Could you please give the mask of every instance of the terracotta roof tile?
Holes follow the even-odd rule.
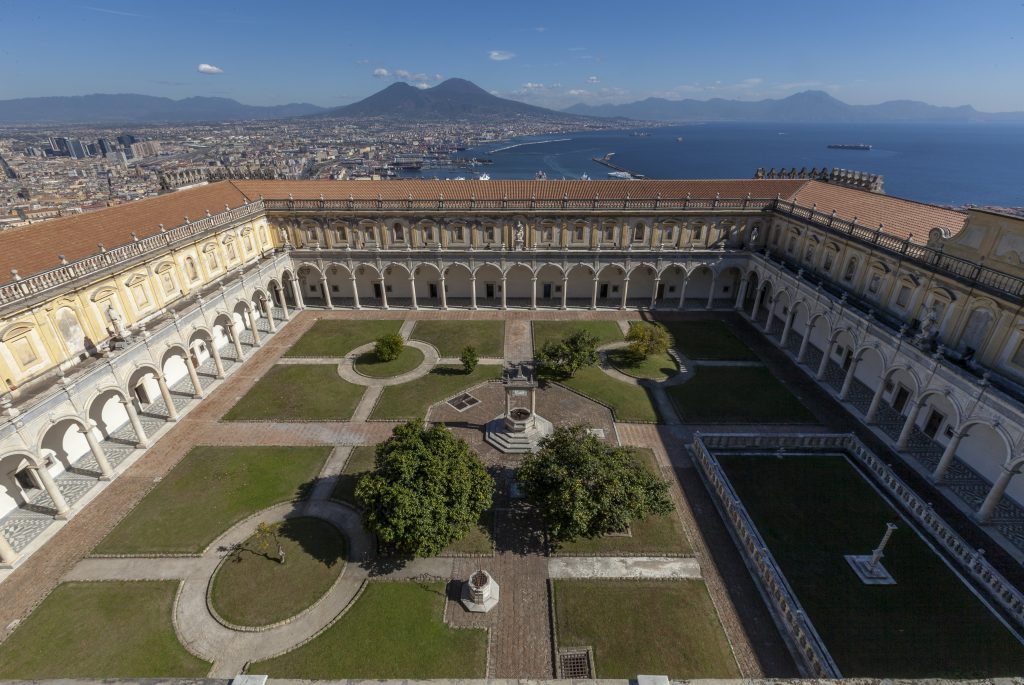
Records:
[[[204,217],[207,210],[214,214],[224,211],[225,203],[234,208],[246,203],[245,196],[228,182],[222,182],[133,202],[79,215],[44,221],[0,232],[0,282],[9,282],[11,269],[17,269],[20,276],[24,277],[59,266],[59,255],[64,255],[69,263],[97,253],[100,242],[108,249],[131,242],[132,231],[141,239],[159,233],[160,223],[169,229],[182,224],[186,216],[194,220]]]
[[[877,194],[858,189],[830,184],[820,181],[811,181],[804,184],[789,198],[806,207],[815,205],[818,212],[830,213],[834,210],[839,217],[848,220],[857,219],[857,223],[870,228],[878,228],[881,223],[885,232],[904,239],[910,236],[912,241],[921,244],[927,243],[929,232],[936,227],[947,228],[952,235],[962,230],[966,220],[966,213],[891,196]]]

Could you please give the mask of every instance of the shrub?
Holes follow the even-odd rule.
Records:
[[[374,352],[377,359],[382,362],[387,362],[395,360],[400,354],[404,348],[405,342],[401,335],[397,334],[387,334],[379,338],[375,343]]]
[[[626,336],[630,351],[642,360],[651,355],[665,353],[671,344],[671,337],[667,329],[662,324],[638,321],[630,322],[629,330]]]
[[[537,355],[537,360],[545,373],[558,377],[572,377],[579,369],[596,364],[598,360],[597,346],[599,341],[597,336],[583,330],[576,330],[560,341],[549,341],[545,343]]]
[[[460,359],[463,365],[464,371],[468,374],[472,373],[478,364],[479,360],[478,354],[474,347],[470,346],[466,346],[461,352]]]

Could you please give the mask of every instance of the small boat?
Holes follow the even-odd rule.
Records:
[[[583,173],[581,177],[580,176],[580,180],[587,181],[591,180],[590,176],[586,173]]]
[[[631,180],[633,177],[629,172],[621,171],[611,171],[613,172],[608,172],[608,176],[612,178],[627,180]]]
[[[827,147],[830,149],[857,150],[862,150],[866,151],[872,149],[872,145],[868,144],[829,144]]]
[[[535,176],[535,180],[547,180],[547,174],[542,170],[540,170],[536,172]]]
[[[482,173],[478,176],[478,180],[484,181],[488,181],[491,177],[486,173]]]

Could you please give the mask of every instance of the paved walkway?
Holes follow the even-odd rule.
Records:
[[[558,557],[548,560],[548,574],[551,579],[600,579],[619,578],[642,579],[701,579],[700,563],[694,558],[664,557],[638,557]]]

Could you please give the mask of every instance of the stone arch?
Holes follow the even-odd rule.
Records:
[[[618,307],[621,302],[622,289],[625,282],[625,268],[620,264],[608,264],[601,267],[597,274],[598,284],[598,306],[609,306]]]
[[[354,306],[354,298],[351,273],[347,265],[337,262],[333,262],[325,266],[323,273],[327,280],[327,291],[330,297],[330,301],[333,306]]]
[[[807,330],[807,326],[810,318],[810,308],[806,301],[802,299],[797,299],[791,304],[789,314],[791,339],[800,336],[802,337]]]
[[[759,272],[755,269],[752,269],[747,272],[746,276],[748,283],[743,303],[743,311],[748,312],[752,311],[753,303],[760,289],[762,282]]]
[[[650,306],[656,293],[654,282],[658,272],[655,266],[648,264],[640,264],[632,268],[629,272],[628,304],[632,306]]]
[[[566,274],[568,278],[567,283],[567,297],[569,306],[590,307],[592,298],[596,274],[593,268],[587,264],[579,263],[568,267]]]
[[[284,298],[289,307],[298,307],[293,289],[300,287],[293,272],[289,269],[284,269],[281,274],[281,284]]]
[[[188,382],[191,388],[191,381],[188,376],[187,365],[185,361],[190,352],[181,343],[173,343],[168,346],[161,356],[160,361],[160,368],[169,386],[173,387],[184,379]]]
[[[412,287],[410,283],[410,270],[406,265],[396,262],[391,262],[384,266],[381,273],[389,306],[411,306],[412,300]]]
[[[381,273],[376,266],[365,262],[356,265],[353,271],[355,277],[356,289],[362,305],[383,305],[383,287],[381,277]]]
[[[413,269],[417,299],[419,306],[440,306],[441,301],[440,294],[441,271],[437,265],[429,262],[420,262]]]
[[[320,304],[324,304],[324,295],[321,288],[321,278],[323,273],[319,266],[308,262],[304,262],[297,267],[296,272],[300,291],[304,301]]]
[[[505,272],[506,301],[509,306],[530,306],[534,284],[534,272],[527,264],[517,263],[509,266]],[[479,290],[481,285],[478,278],[477,286]]]
[[[733,305],[742,279],[742,270],[737,265],[730,265],[718,269],[716,273],[713,285],[713,292],[709,301],[713,305],[728,307]]]
[[[944,417],[939,425],[935,427],[935,431],[930,437],[934,439],[938,436],[940,431],[947,426],[956,427],[961,423],[961,409],[954,396],[944,388],[932,388],[925,389],[917,399],[922,406],[938,412]],[[923,427],[927,427],[931,411],[922,411],[919,421]]]
[[[32,471],[34,467],[41,466],[41,461],[26,450],[15,450],[0,456],[0,516],[16,508],[29,504],[35,492],[42,489],[42,485]]]
[[[657,298],[657,302],[664,302],[666,306],[676,307],[687,275],[685,265],[678,263],[673,263],[666,266],[661,270],[659,287],[660,293]]]
[[[447,302],[450,306],[459,305],[468,307],[472,298],[473,286],[473,274],[468,265],[456,262],[444,266],[444,289],[447,295]],[[501,271],[491,276],[501,282]]]
[[[162,398],[157,376],[161,373],[157,366],[149,363],[143,363],[135,366],[126,378],[125,385],[128,395],[134,403],[144,411],[153,403]]]
[[[96,424],[94,430],[101,439],[108,439],[127,424],[129,423],[129,416],[123,402],[133,401],[122,388],[108,387],[98,390],[86,405],[86,416]]]
[[[971,311],[965,322],[962,330],[956,338],[956,350],[971,357],[983,350],[998,318],[998,308],[991,307],[986,303],[971,303]]]
[[[683,294],[685,301],[684,306],[691,307],[704,307],[713,288],[715,275],[710,265],[702,263],[693,266],[687,274]]]
[[[219,350],[230,351],[227,355],[234,358],[236,353],[233,347],[233,340],[240,330],[238,323],[232,314],[221,310],[216,313],[210,330],[213,338],[213,342]]]
[[[539,306],[554,307],[561,307],[563,292],[563,284],[565,273],[560,265],[549,263],[542,265],[537,271],[537,302]]]
[[[858,380],[873,391],[877,389],[878,385],[883,383],[882,379],[887,363],[885,358],[881,351],[874,346],[864,345],[855,350],[854,357],[857,361],[857,366],[854,375]]]
[[[49,468],[53,464],[60,464],[59,472],[68,470],[80,459],[89,453],[89,446],[82,431],[88,429],[87,424],[77,415],[69,414],[53,418],[46,426],[41,429],[37,442],[37,452]]]
[[[191,331],[189,335],[187,348],[193,362],[198,370],[206,361],[212,357],[212,348],[214,344],[214,337],[212,332],[205,327],[197,326]]]
[[[1003,427],[984,417],[970,417],[958,429],[962,436],[956,451],[957,457],[973,469],[990,483],[996,482],[1005,468],[1014,462],[1012,447],[1012,442]]]

